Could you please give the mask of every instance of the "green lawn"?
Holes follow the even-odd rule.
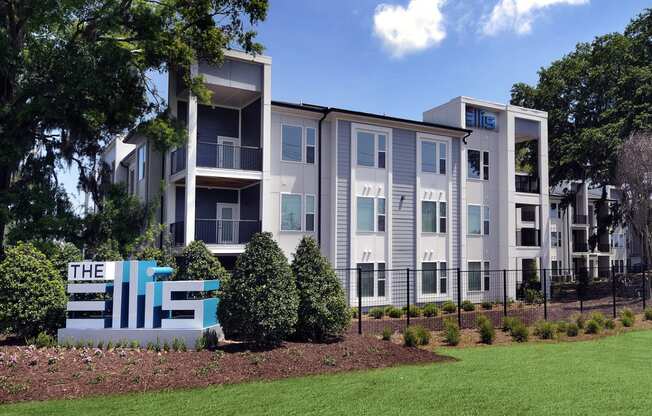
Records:
[[[510,347],[489,347],[450,351],[460,362],[396,368],[363,372],[210,388],[200,390],[139,394],[68,401],[38,402],[0,407],[2,415],[199,415],[263,415],[345,414],[350,415],[419,415],[428,414],[467,415],[580,414],[639,415],[652,413],[652,331],[633,332],[596,341],[552,344],[527,344]]]

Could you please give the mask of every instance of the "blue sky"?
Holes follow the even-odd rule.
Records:
[[[622,30],[633,17],[650,5],[649,1],[634,0],[374,0],[271,0],[268,20],[258,27],[260,42],[266,46],[265,54],[272,57],[272,95],[275,100],[311,103],[418,119],[425,110],[461,94],[501,102],[508,102],[510,87],[516,82],[536,83],[538,69],[570,52],[578,42],[591,41],[595,36]],[[76,172],[65,172],[63,182],[77,204],[82,201],[76,190]],[[165,94],[165,75],[156,76]]]

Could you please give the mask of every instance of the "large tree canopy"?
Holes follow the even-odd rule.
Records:
[[[159,144],[171,145],[180,138],[178,123],[168,118],[165,102],[161,100],[148,76],[153,71],[181,71],[192,92],[205,101],[209,96],[199,79],[191,79],[188,69],[192,62],[201,61],[219,65],[225,48],[238,46],[248,52],[259,52],[263,48],[254,41],[255,33],[252,28],[266,17],[268,0],[47,0],[36,2],[25,0],[0,0],[0,168],[0,240],[10,216],[11,199],[8,190],[27,155],[37,149],[45,149],[55,155],[57,161],[77,164],[80,171],[80,185],[97,195],[97,156],[106,142],[116,135],[136,126],[148,116],[156,116],[156,121],[145,124],[145,130],[151,130]]]
[[[615,182],[618,149],[634,131],[649,130],[652,126],[652,9],[647,9],[628,24],[623,34],[614,33],[598,37],[591,43],[579,43],[574,51],[539,71],[539,80],[536,86],[519,83],[512,85],[511,104],[548,111],[550,182],[553,186],[565,180],[590,181],[595,187]]]

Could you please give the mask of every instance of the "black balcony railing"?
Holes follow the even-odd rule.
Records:
[[[185,238],[184,233],[184,221],[174,223],[170,224],[171,242],[173,246],[183,246]]]
[[[195,224],[195,239],[203,241],[207,244],[245,244],[249,242],[254,234],[261,231],[261,222],[257,220],[229,220],[207,219],[196,219]]]
[[[516,231],[516,245],[524,247],[540,247],[540,233],[538,229],[528,228],[524,228]]]
[[[573,217],[573,224],[582,225],[586,225],[588,222],[588,215],[576,214]]]
[[[539,181],[538,177],[527,175],[516,175],[515,178],[516,192],[528,193],[532,193],[539,194]]]
[[[178,173],[186,168],[186,150],[185,146],[175,150],[171,152],[171,174]]]
[[[583,253],[588,252],[588,243],[585,241],[574,241],[573,244],[573,252],[579,253]]]
[[[204,142],[199,142],[197,152],[197,166],[202,167],[243,170],[258,171],[262,170],[262,149],[257,147],[236,146]]]

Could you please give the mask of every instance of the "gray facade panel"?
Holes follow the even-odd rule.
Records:
[[[350,210],[351,166],[350,154],[351,150],[351,122],[339,120],[337,127],[337,186],[336,205],[337,209],[336,230],[336,268],[350,268],[350,247],[351,243],[350,234]]]

